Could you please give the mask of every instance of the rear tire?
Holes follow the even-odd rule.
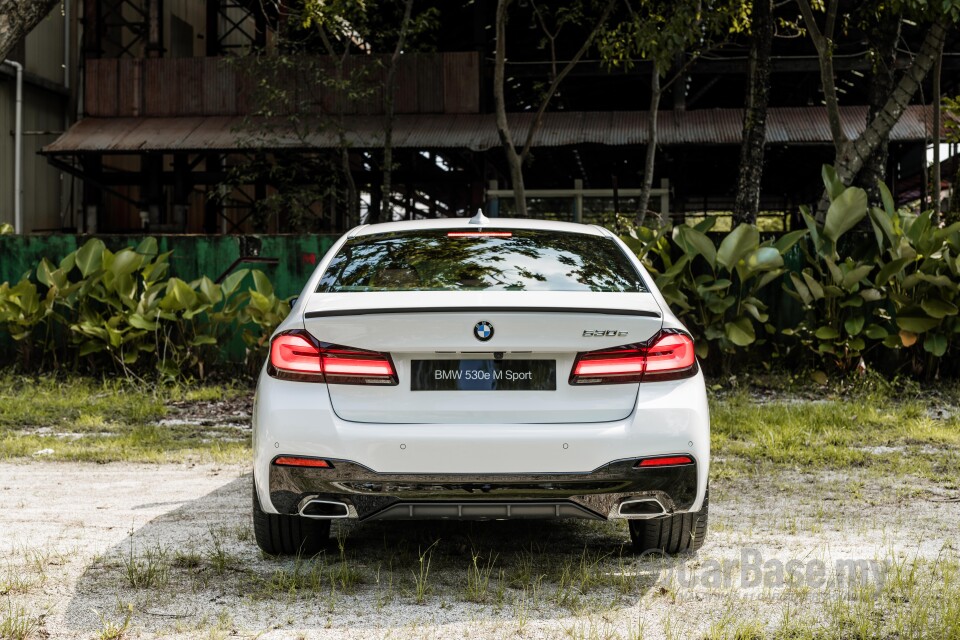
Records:
[[[682,513],[644,520],[629,520],[629,527],[634,550],[639,553],[658,551],[670,555],[685,553],[696,553],[704,543],[707,531],[709,492],[708,488],[701,509],[697,512]]]
[[[260,504],[254,483],[252,507],[255,539],[259,547],[266,553],[272,555],[292,555],[296,554],[311,555],[322,551],[329,541],[331,524],[329,520],[315,520],[294,515],[272,514],[264,512]]]

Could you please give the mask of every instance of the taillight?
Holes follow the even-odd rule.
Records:
[[[332,384],[352,384],[397,385],[398,381],[392,361],[387,354],[333,345],[324,345],[315,340],[309,333],[302,331],[291,331],[276,336],[271,344],[268,374],[278,378],[310,382],[326,382]]]
[[[398,382],[392,362],[388,356],[379,353],[356,350],[340,347],[331,347],[321,351],[322,364],[325,378],[328,383],[357,384],[396,385]]]
[[[673,331],[663,331],[646,343],[578,354],[569,380],[570,384],[582,385],[591,384],[612,384],[660,381],[691,377],[696,374],[697,368],[693,341],[687,334]]]
[[[309,335],[301,332],[290,332],[276,336],[271,343],[268,371],[274,377],[297,380],[323,382],[320,347],[311,339]]]
[[[678,466],[694,464],[693,458],[687,455],[675,455],[671,456],[663,456],[643,459],[634,466],[640,468],[662,467],[669,466]]]
[[[693,340],[687,335],[683,333],[662,333],[646,351],[646,369],[644,373],[644,382],[679,379],[696,375],[696,359]]]

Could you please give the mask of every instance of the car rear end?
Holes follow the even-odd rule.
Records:
[[[378,225],[353,230],[328,253],[273,339],[270,358],[260,379],[254,411],[255,509],[275,517],[314,520],[564,518],[655,520],[700,511],[705,503],[709,457],[709,418],[703,381],[688,334],[666,306],[638,261],[611,233],[597,227],[505,220],[495,226],[456,221]]]

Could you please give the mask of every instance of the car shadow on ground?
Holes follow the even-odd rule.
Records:
[[[123,623],[129,614],[131,628],[148,633],[205,634],[220,628],[225,634],[274,629],[296,631],[345,628],[375,632],[424,624],[536,626],[586,614],[601,604],[604,610],[634,607],[650,590],[663,590],[659,577],[685,559],[639,557],[631,551],[626,523],[577,520],[531,521],[487,521],[335,522],[327,550],[313,557],[271,557],[262,555],[253,538],[250,508],[251,479],[247,475],[169,511],[130,531],[127,537],[83,568],[64,617],[64,625],[80,634]],[[150,495],[149,504],[163,504],[162,496]]]

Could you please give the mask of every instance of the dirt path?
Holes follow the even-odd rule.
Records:
[[[261,558],[249,527],[249,477],[241,467],[23,462],[0,464],[0,618],[23,622],[36,638],[138,637],[226,638],[231,637],[550,638],[686,637],[757,624],[760,629],[787,625],[792,615],[798,624],[833,623],[838,604],[851,599],[843,587],[850,572],[860,576],[858,591],[884,588],[903,560],[956,558],[960,512],[955,493],[925,482],[852,475],[778,474],[775,480],[757,476],[713,482],[709,541],[697,557],[665,560],[634,557],[625,547],[626,525],[578,521],[531,523],[375,523],[334,527],[344,547],[302,562]]]

